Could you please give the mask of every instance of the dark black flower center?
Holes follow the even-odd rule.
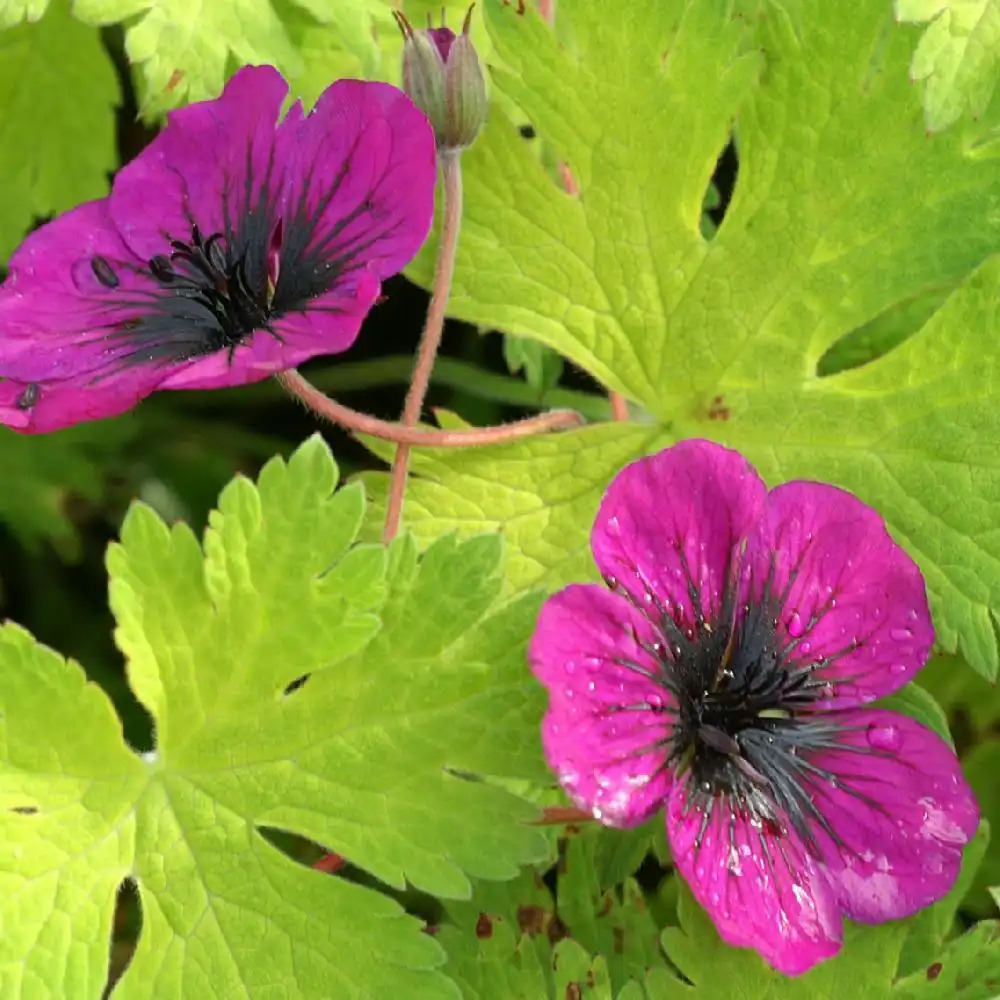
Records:
[[[661,641],[642,645],[661,667],[656,674],[622,659],[621,664],[639,669],[669,692],[670,734],[664,747],[668,766],[685,779],[689,803],[703,814],[699,843],[716,809],[721,807],[776,835],[790,824],[809,850],[817,851],[816,832],[823,829],[836,843],[836,836],[814,802],[818,784],[837,785],[837,778],[815,764],[816,753],[845,746],[837,739],[840,727],[815,703],[830,693],[830,686],[817,672],[853,647],[849,646],[832,657],[812,659],[802,653],[800,640],[786,634],[777,617],[787,595],[774,594],[768,580],[753,601],[737,609],[735,579],[727,586],[719,609],[708,618],[703,612],[697,587],[689,583],[690,615],[663,606],[652,593],[637,601],[615,579],[607,579],[609,587],[628,598],[652,624]],[[803,629],[804,636],[816,622],[808,622]]]
[[[275,313],[274,287],[269,274],[269,253],[276,259],[277,246],[272,249],[273,239],[237,240],[217,232],[206,237],[194,224],[187,240],[169,240],[169,252],[152,256],[144,269],[160,289],[159,293],[122,294],[122,304],[133,302],[140,306],[135,317],[119,323],[118,334],[135,348],[128,358],[129,363],[176,362],[222,350],[232,352],[258,330],[264,330],[279,339],[270,322]],[[107,259],[96,255],[90,262],[95,279],[104,287],[114,291],[121,286],[121,276]],[[280,239],[280,226],[274,232]]]
[[[336,303],[315,303],[351,271],[359,268],[378,241],[390,238],[405,219],[380,214],[367,197],[338,216],[331,217],[352,168],[353,149],[336,176],[327,181],[322,191],[313,191],[306,181],[294,202],[279,209],[274,192],[277,188],[275,163],[269,162],[258,185],[251,172],[252,155],[248,150],[246,177],[240,189],[223,192],[222,231],[205,234],[189,215],[189,232],[165,234],[163,252],[143,263],[115,261],[96,255],[88,261],[95,281],[110,294],[107,302],[115,311],[109,318],[110,340],[126,346],[116,359],[126,364],[175,363],[225,350],[231,356],[260,330],[281,341],[277,322],[283,316],[312,309],[329,315],[341,312]],[[145,280],[124,283],[125,270]]]

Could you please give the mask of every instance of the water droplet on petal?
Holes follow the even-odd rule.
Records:
[[[902,662],[895,662],[891,665],[890,669],[892,673],[898,675],[905,674],[909,669],[907,664]]]
[[[913,633],[911,629],[907,628],[893,628],[890,632],[890,637],[893,641],[900,642],[904,642],[913,638]]]
[[[899,727],[894,724],[888,724],[874,724],[869,727],[867,733],[867,741],[872,748],[887,751],[897,751],[901,744],[901,735]]]
[[[787,630],[789,635],[794,638],[800,638],[805,632],[805,626],[802,618],[798,611],[794,611],[787,623]]]

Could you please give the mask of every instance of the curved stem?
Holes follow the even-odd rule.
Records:
[[[461,224],[462,202],[462,180],[459,152],[445,152],[441,156],[444,208],[442,229],[430,302],[411,382],[404,404],[402,424],[409,427],[416,424],[420,416],[443,331],[446,309],[453,277]],[[404,444],[397,449],[392,466],[383,537],[383,542],[388,543],[398,533],[409,465],[409,446]]]
[[[534,417],[504,425],[458,430],[430,430],[383,421],[340,404],[315,388],[296,370],[292,369],[277,374],[275,378],[286,390],[319,416],[356,433],[368,435],[401,445],[436,447],[466,447],[506,442],[532,436],[544,432],[575,427],[585,422],[578,413],[567,410],[556,410]]]
[[[431,384],[458,390],[467,395],[505,405],[534,410],[571,409],[578,412],[589,421],[605,421],[611,417],[607,395],[558,387],[539,392],[521,378],[484,370],[478,364],[457,358],[442,356],[435,361]],[[359,392],[390,384],[409,383],[413,367],[413,356],[400,354],[355,361],[338,361],[336,365],[315,370],[311,375],[312,384],[326,393]],[[265,387],[269,383],[257,383],[251,386],[241,387],[241,399],[249,399],[257,386]]]

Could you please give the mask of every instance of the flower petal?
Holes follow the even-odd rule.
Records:
[[[9,276],[0,288],[0,376],[27,383],[101,376],[119,381],[127,395],[133,382],[148,381],[129,360],[137,345],[121,333],[122,325],[142,314],[157,291],[153,280],[143,271],[120,237],[108,216],[106,199],[83,204],[43,226],[28,236],[12,257]]]
[[[108,208],[117,228],[139,258],[145,261],[158,254],[169,253],[169,239],[189,240],[192,226],[197,225],[204,236],[234,230],[262,200],[275,204],[280,194],[280,178],[274,154],[276,125],[288,86],[277,70],[269,66],[244,66],[230,79],[219,98],[195,103],[169,113],[167,125],[146,149],[116,175]]]
[[[753,597],[758,598],[771,573],[772,593],[781,597],[780,624],[793,646],[794,655],[820,664],[816,675],[833,683],[832,696],[820,704],[849,707],[889,694],[906,684],[925,664],[934,636],[923,578],[915,563],[888,533],[881,516],[851,494],[829,485],[793,481],[770,492],[758,529],[748,540],[745,562]]]
[[[157,371],[148,369],[139,374],[143,377],[125,382],[108,379],[91,383],[72,379],[41,383],[27,383],[10,380],[0,381],[0,423],[20,432],[43,433],[59,430],[80,422],[107,418],[121,414],[132,408],[143,398],[155,390],[160,375]]]
[[[729,579],[734,549],[760,516],[767,490],[757,473],[739,453],[704,440],[687,440],[624,468],[610,485],[600,507],[590,539],[597,566],[606,578],[613,578],[643,607],[656,600],[679,621],[694,625],[698,602],[705,620],[720,608],[722,593]]]
[[[528,655],[534,672],[550,692],[550,706],[543,725],[542,737],[546,756],[565,790],[580,808],[587,809],[608,825],[633,826],[661,809],[673,779],[666,766],[666,743],[670,730],[667,692],[653,679],[661,668],[656,660],[644,647],[656,641],[649,624],[626,600],[597,585],[572,585],[550,598],[542,608]]]
[[[839,849],[825,836],[819,837],[824,849],[824,862],[844,913],[861,922],[880,922],[907,916],[941,898],[952,887],[960,868],[963,848],[978,828],[979,810],[953,751],[935,734],[908,716],[881,710],[854,710],[836,713],[836,721],[846,727],[838,740],[846,749],[825,751],[814,757],[813,765],[836,777],[836,784],[818,780],[812,790],[815,804],[841,843]]]
[[[334,287],[341,288],[344,276],[366,267],[381,280],[396,273],[410,261],[427,237],[433,218],[436,157],[433,133],[427,119],[400,90],[382,83],[341,80],[331,85],[319,98],[313,110],[297,124],[283,124],[277,153],[286,170],[282,205],[285,242],[282,269],[275,292],[276,303],[285,295],[295,298],[297,290],[282,288],[282,276],[301,273],[301,262],[315,259],[334,262],[341,276]]]
[[[707,822],[701,809],[687,803],[688,785],[683,781],[675,784],[667,804],[667,832],[675,865],[713,921],[722,939],[732,946],[753,948],[772,966],[786,975],[799,975],[839,951],[842,941],[842,919],[827,881],[794,833],[781,835],[756,828],[744,818],[733,813],[724,800],[715,799]]]

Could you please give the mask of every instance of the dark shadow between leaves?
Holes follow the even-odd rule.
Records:
[[[136,884],[133,879],[127,878],[120,885],[116,899],[109,949],[108,976],[106,985],[102,995],[102,1000],[107,1000],[111,997],[115,987],[131,963],[142,929],[141,904]]]

